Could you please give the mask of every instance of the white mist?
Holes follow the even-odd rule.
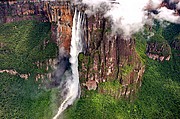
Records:
[[[82,40],[82,36],[83,30],[82,32],[83,20],[83,15],[81,15],[81,13],[76,10],[75,11],[75,12],[73,20],[72,34],[71,43],[70,54],[70,58],[69,60],[71,64],[72,76],[66,78],[66,86],[65,86],[68,90],[65,99],[60,106],[57,113],[53,118],[53,119],[57,119],[64,110],[70,105],[72,105],[75,100],[79,97],[80,91],[79,79],[78,64],[78,56],[81,51],[82,53],[83,45]]]

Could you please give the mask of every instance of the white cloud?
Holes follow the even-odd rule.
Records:
[[[87,8],[86,13],[90,16],[100,11],[104,13],[104,17],[110,19],[112,23],[112,30],[113,32],[117,32],[123,34],[126,38],[126,36],[130,36],[135,33],[143,29],[143,27],[147,22],[150,23],[152,22],[148,22],[152,20],[148,19],[147,7],[149,7],[151,9],[157,9],[159,12],[159,14],[155,15],[156,14],[152,15],[157,19],[160,20],[164,20],[175,23],[179,23],[179,16],[174,16],[173,11],[163,7],[164,8],[160,8],[160,6],[163,1],[164,0],[82,0],[82,3],[87,5],[88,6],[88,10]],[[178,6],[179,7],[180,7],[179,3]]]
[[[180,24],[180,16],[174,15],[174,10],[167,9],[166,7],[163,7],[158,10],[159,11],[159,15],[158,13],[155,17],[154,15],[155,18],[160,20],[163,21],[163,20],[168,21],[174,23]]]

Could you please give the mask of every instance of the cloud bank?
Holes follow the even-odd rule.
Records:
[[[124,35],[124,37],[127,37],[139,31],[143,28],[145,24],[149,24],[149,21],[152,21],[153,19],[157,19],[161,21],[168,21],[174,23],[180,23],[180,16],[173,14],[176,12],[173,10],[171,10],[164,6],[163,5],[164,0],[82,0],[81,2],[87,6],[86,14],[90,16],[99,12],[99,11],[104,13],[104,17],[110,19],[112,23],[112,29],[113,33],[118,33]],[[176,4],[177,8],[180,8],[180,4],[179,0],[170,0],[169,2]],[[156,10],[157,14],[150,12],[150,10]]]

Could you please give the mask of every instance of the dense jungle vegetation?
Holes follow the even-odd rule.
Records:
[[[147,36],[142,33],[138,33],[134,36],[136,40],[136,49],[137,53],[141,56],[141,60],[146,64],[146,70],[143,76],[143,81],[142,86],[135,100],[131,103],[125,99],[120,100],[116,100],[111,97],[107,95],[98,94],[96,91],[86,92],[85,96],[81,97],[75,104],[75,105],[66,110],[64,116],[65,119],[128,119],[133,118],[139,119],[143,118],[148,119],[176,119],[180,118],[180,60],[180,56],[179,58],[180,51],[175,49],[171,47],[172,51],[171,60],[162,62],[153,60],[148,58],[145,53],[146,53],[146,48],[147,42],[154,42],[167,43],[167,41],[170,46],[174,46],[173,45],[174,40],[180,40],[180,25],[171,24],[164,28],[157,22],[155,26],[153,27],[152,31],[155,35],[149,39],[147,39]],[[145,32],[144,30],[145,34],[147,33],[146,29]]]
[[[49,58],[57,57],[57,48],[54,42],[49,42],[46,47],[43,47],[43,40],[50,40],[50,23],[41,23],[33,21],[22,21],[18,22],[0,25],[0,43],[5,44],[0,49],[0,69],[14,69],[20,73],[29,73],[31,74],[28,80],[22,79],[18,76],[13,76],[6,73],[0,73],[0,118],[5,119],[12,119],[16,118],[21,119],[27,118],[28,119],[50,119],[55,112],[53,111],[57,109],[56,102],[56,95],[57,93],[55,89],[47,90],[43,88],[39,88],[40,81],[35,81],[35,75],[40,72],[45,72],[45,69],[38,69],[34,62],[39,61],[43,61]],[[131,102],[125,99],[120,100],[116,100],[109,96],[100,94],[95,91],[86,91],[86,94],[76,101],[74,105],[68,108],[62,116],[66,119],[121,119],[138,118],[136,119],[145,118],[158,118],[176,119],[180,118],[180,58],[179,56],[180,52],[172,47],[173,45],[174,39],[180,40],[180,26],[172,24],[164,28],[160,26],[156,25],[153,31],[157,37],[162,39],[152,39],[155,40],[166,40],[171,47],[172,53],[170,61],[165,61],[161,62],[150,59],[145,55],[146,50],[147,38],[141,33],[135,34],[136,42],[136,50],[145,64],[146,64],[146,70],[143,76],[143,84],[135,100]]]
[[[14,76],[7,73],[0,73],[0,119],[12,119],[16,118],[21,119],[25,118],[30,119],[48,119],[52,117],[51,105],[52,93],[54,91],[49,91],[39,88],[39,84],[41,84],[41,80],[37,82],[35,79],[35,75],[38,73],[45,73],[45,69],[38,69],[34,62],[38,61],[42,62],[46,59],[56,57],[57,53],[57,48],[55,43],[49,42],[44,48],[43,41],[46,40],[50,40],[50,23],[41,23],[33,21],[23,21],[19,22],[15,22],[13,23],[0,25],[0,43],[3,43],[3,45],[0,49],[0,70],[7,69],[15,69],[18,73],[22,74],[23,73],[30,74],[30,76],[27,80],[23,79],[18,76]]]

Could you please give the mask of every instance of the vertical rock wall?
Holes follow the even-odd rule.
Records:
[[[97,89],[99,93],[107,94],[112,96],[116,98],[125,97],[131,98],[137,91],[141,84],[142,75],[146,67],[144,66],[135,50],[135,40],[131,38],[127,39],[122,38],[121,35],[115,34],[117,35],[112,35],[110,22],[106,19],[104,19],[100,13],[87,18],[87,26],[86,37],[87,47],[87,51],[85,55],[80,55],[80,75],[81,81],[83,86],[89,89]]]
[[[15,1],[13,2],[8,2],[0,3],[0,23],[7,23],[19,21],[24,20],[33,20],[44,21],[42,22],[46,21],[46,22],[48,21],[47,12],[44,2],[35,2],[19,1],[20,2]]]
[[[83,31],[81,31],[85,33],[84,39],[86,42],[86,53],[79,56],[79,66],[80,80],[82,89],[86,88],[90,90],[98,90],[99,93],[107,94],[112,96],[115,98],[119,98],[123,97],[132,98],[137,91],[141,84],[142,77],[145,67],[141,61],[138,55],[135,50],[135,40],[132,38],[124,39],[119,34],[112,35],[111,28],[111,23],[106,19],[105,19],[101,13],[98,13],[90,17],[86,17],[86,23]],[[6,23],[18,21],[23,20],[37,20],[45,22],[51,22],[51,37],[53,41],[57,43],[59,49],[63,49],[69,58],[69,56],[71,37],[73,17],[74,11],[74,7],[69,1],[53,2],[27,2],[16,2],[12,4],[5,4],[0,6],[1,11],[0,14],[1,14],[0,23]],[[84,9],[77,6],[80,11],[83,11]]]

